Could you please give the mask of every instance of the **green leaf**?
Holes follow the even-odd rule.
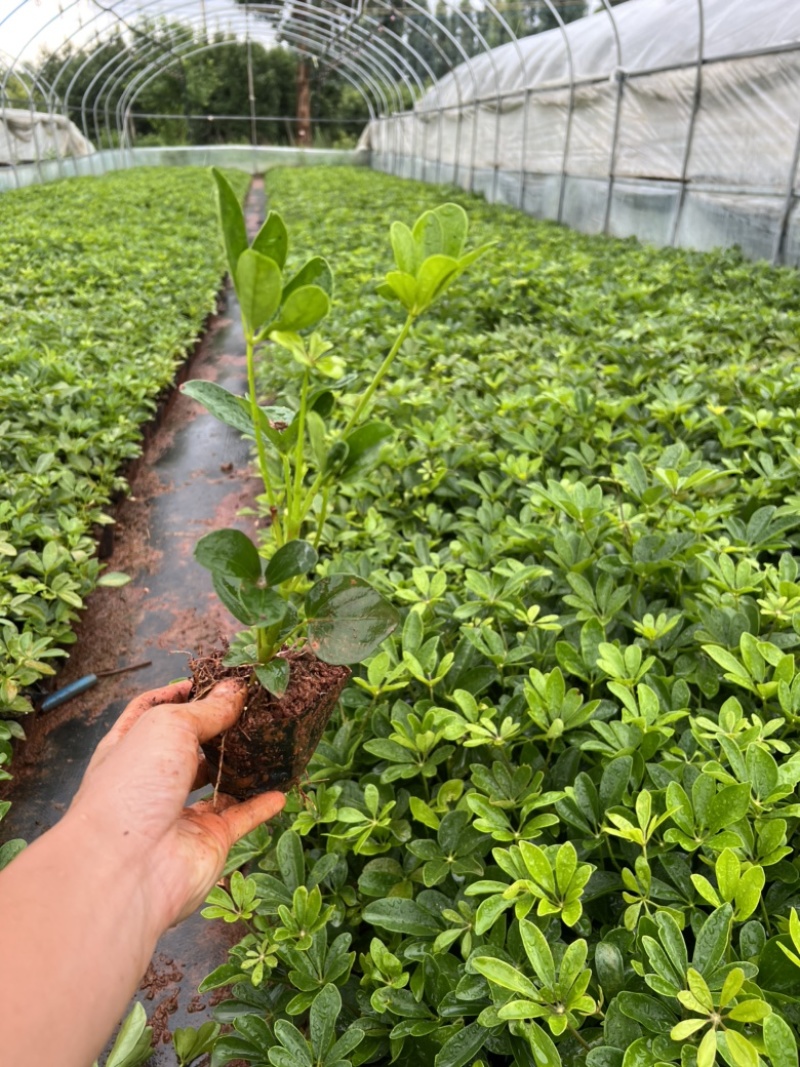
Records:
[[[383,900],[375,901],[367,905],[362,914],[365,921],[389,931],[410,936],[433,938],[441,932],[441,927],[431,914],[421,907],[416,901],[399,898],[388,898]]]
[[[255,334],[268,322],[273,318],[281,303],[282,281],[280,269],[274,261],[248,248],[240,257],[236,272],[236,289],[244,319],[251,333]]]
[[[728,903],[714,911],[706,920],[701,928],[696,940],[692,961],[692,965],[706,978],[712,974],[724,956],[730,941],[730,929],[732,917],[732,908]]]
[[[677,1022],[676,1016],[664,1002],[646,994],[624,991],[617,995],[616,1002],[623,1014],[637,1022],[645,1029],[653,1033],[668,1033]]]
[[[248,403],[243,397],[239,397],[213,382],[201,380],[190,380],[181,386],[181,392],[200,403],[217,419],[242,433],[253,435],[253,426]]]
[[[413,275],[400,271],[388,272],[383,284],[377,290],[383,296],[395,296],[408,311],[415,307],[417,286],[416,279]]]
[[[489,1031],[477,1022],[472,1022],[450,1036],[441,1047],[434,1060],[434,1067],[463,1067],[467,1064],[472,1062],[489,1037]]]
[[[211,1050],[214,1042],[220,1031],[220,1024],[213,1021],[207,1021],[198,1028],[190,1027],[176,1029],[173,1034],[173,1042],[178,1058],[182,1064],[188,1065]]]
[[[315,285],[308,285],[295,289],[286,300],[281,309],[279,317],[273,327],[271,332],[298,332],[316,325],[323,318],[327,315],[330,309],[330,299],[325,290]]]
[[[276,1036],[289,1054],[290,1058],[286,1062],[298,1067],[312,1067],[313,1061],[307,1041],[294,1025],[284,1019],[278,1019],[275,1024],[274,1028]],[[275,1049],[269,1048],[269,1054],[270,1062],[275,1062],[272,1054]]]
[[[309,1024],[311,1043],[318,1060],[322,1060],[335,1041],[335,1027],[342,1005],[341,996],[335,984],[327,983],[315,998],[311,1006],[309,1017]]]
[[[550,988],[555,988],[556,979],[555,968],[552,952],[546,938],[540,929],[528,920],[522,919],[519,925],[523,946],[537,976],[544,985]]]
[[[276,212],[270,211],[267,216],[252,244],[252,249],[275,262],[281,270],[283,270],[288,252],[288,232],[281,216]]]
[[[121,587],[127,585],[131,580],[131,576],[125,573],[116,571],[110,571],[102,573],[97,581],[98,585],[104,587]]]
[[[218,211],[231,279],[235,279],[239,258],[248,247],[244,216],[237,196],[224,174],[216,168],[211,169],[216,184]]]
[[[331,297],[333,292],[333,275],[328,261],[322,257],[316,256],[311,258],[285,286],[283,296],[284,300],[294,292],[299,289],[306,286],[317,286]]]
[[[774,1012],[763,1021],[763,1036],[767,1054],[773,1067],[798,1067],[798,1053],[796,1040],[793,1031],[780,1015]]]
[[[138,1067],[152,1057],[153,1050],[152,1043],[152,1028],[147,1025],[146,1009],[137,1001],[126,1018],[107,1058],[105,1067]]]
[[[22,852],[26,847],[26,843],[24,839],[15,838],[7,841],[0,845],[0,870],[2,870],[10,864],[14,858]]]
[[[215,989],[224,987],[246,979],[239,966],[235,964],[226,963],[219,966],[206,977],[200,984],[198,988],[199,993],[203,993]]]
[[[418,271],[417,276],[415,307],[419,312],[428,308],[458,276],[459,266],[456,260],[450,257],[442,255],[434,255],[424,260]]]
[[[415,276],[421,259],[411,231],[404,223],[395,220],[390,227],[390,238],[395,260],[398,270],[411,276]]]
[[[255,668],[255,673],[262,686],[270,693],[278,697],[284,694],[288,686],[290,678],[290,666],[288,661],[280,657],[276,657],[268,662]]]
[[[424,212],[416,221],[412,231],[412,235],[418,249],[419,260],[423,261],[433,255],[441,254],[443,250],[443,238],[441,222],[435,213],[430,210]]]
[[[471,964],[474,969],[492,983],[516,993],[529,1000],[538,1000],[538,991],[531,981],[515,966],[495,957],[482,956],[471,958]]]
[[[758,1067],[759,1059],[757,1050],[749,1040],[735,1030],[728,1028],[724,1036],[728,1050],[737,1067]],[[699,1052],[698,1054],[698,1065],[699,1063]]]
[[[680,1022],[673,1027],[670,1033],[671,1039],[675,1041],[684,1041],[690,1036],[702,1028],[708,1025],[708,1018],[692,1018]]]
[[[709,829],[712,833],[716,833],[726,827],[730,826],[744,818],[750,807],[750,789],[747,784],[724,786],[711,800],[708,806],[707,823]]]
[[[399,615],[395,608],[361,578],[339,574],[320,580],[307,594],[305,604],[309,645],[319,658],[330,664],[351,664],[361,662],[373,653],[378,646],[398,625]]]
[[[378,459],[385,443],[395,436],[394,428],[387,423],[373,422],[360,427],[346,437],[347,454],[338,472],[338,477],[345,480],[360,476],[368,472]]]
[[[246,625],[262,628],[272,627],[282,622],[289,612],[290,608],[288,602],[275,591],[257,586],[242,584],[238,590],[238,600],[248,615],[245,621]]]
[[[255,583],[261,576],[261,561],[255,545],[245,534],[236,529],[226,528],[204,535],[197,543],[194,550],[194,557],[199,564],[220,577],[242,579]]]
[[[460,257],[467,237],[468,229],[468,219],[466,211],[459,205],[452,203],[446,203],[435,208],[434,212],[440,224],[442,237],[442,243],[441,250],[444,255],[456,258]]]
[[[527,1025],[526,1030],[532,1053],[536,1062],[536,1067],[561,1067],[561,1058],[554,1044],[547,1033],[536,1023],[532,1021]]]
[[[716,1057],[717,1047],[715,1030],[711,1027],[706,1033],[700,1043],[697,1053],[697,1067],[712,1067]]]
[[[715,871],[720,892],[724,901],[729,903],[733,901],[740,878],[741,864],[738,858],[731,849],[725,848],[718,856],[715,867]]]
[[[277,550],[267,565],[264,576],[269,586],[277,586],[288,580],[308,573],[317,564],[318,554],[311,544],[303,540],[296,539],[286,543]]]

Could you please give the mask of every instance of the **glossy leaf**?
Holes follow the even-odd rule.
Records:
[[[262,686],[270,693],[279,697],[283,696],[288,686],[290,678],[290,665],[285,659],[275,658],[266,663],[255,668],[255,674]]]
[[[246,580],[255,583],[261,578],[261,560],[254,544],[246,535],[237,529],[226,528],[204,535],[197,543],[194,550],[194,556],[198,563],[220,577]]]
[[[330,664],[347,664],[358,663],[372,654],[378,646],[398,626],[399,616],[395,608],[362,579],[349,575],[335,575],[318,582],[307,594],[305,603],[309,645],[320,659]]]
[[[281,546],[275,553],[267,565],[264,574],[267,584],[271,586],[277,586],[295,577],[307,574],[317,564],[318,554],[311,544],[302,540],[293,540]]]

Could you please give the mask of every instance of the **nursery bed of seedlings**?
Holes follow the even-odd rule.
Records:
[[[72,639],[72,630],[85,598],[99,579],[94,533],[109,520],[104,510],[114,494],[124,489],[123,464],[140,453],[141,425],[153,416],[158,400],[214,307],[223,263],[216,231],[213,183],[202,170],[157,171],[148,169],[89,179],[71,180],[4,195],[0,200],[0,245],[4,266],[0,282],[0,716],[0,778],[6,777],[11,735],[22,733],[13,717],[31,710],[25,689],[49,673]],[[249,179],[238,173],[232,177],[242,196]],[[8,805],[0,802],[0,818]]]
[[[793,273],[745,263],[735,251],[703,256],[581,236],[449,190],[468,211],[474,242],[499,241],[414,329],[372,412],[396,431],[372,474],[343,481],[321,537],[319,573],[357,573],[406,610],[403,625],[356,675],[309,768],[312,783],[292,799],[273,836],[259,832],[237,847],[233,863],[251,865],[215,895],[209,915],[248,922],[250,931],[204,987],[234,986],[216,1013],[234,1032],[217,1038],[212,1064],[402,1064],[626,1067],[796,1066],[800,1003],[798,818],[800,682],[795,660],[800,634],[800,338],[800,279]],[[348,371],[365,380],[383,358],[401,320],[375,284],[392,265],[387,226],[443,201],[442,191],[362,171],[272,172],[267,194],[288,225],[297,267],[301,250],[329,257],[337,280],[328,336]],[[291,408],[289,356],[273,346],[262,363],[262,393]],[[358,385],[344,377],[336,410],[354,409]]]

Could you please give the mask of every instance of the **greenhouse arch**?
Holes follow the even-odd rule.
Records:
[[[361,0],[354,4],[328,0],[264,4],[186,0],[167,9],[160,0],[103,4],[79,30],[69,20],[84,0],[73,1],[32,31],[26,44],[0,64],[0,126],[17,134],[8,138],[6,183],[19,184],[51,174],[131,165],[135,158],[136,102],[141,91],[188,58],[213,53],[232,38],[254,45],[286,47],[311,60],[318,71],[335,71],[364,100],[368,119],[359,144],[363,162],[402,176],[455,184],[585,231],[637,236],[659,243],[701,247],[738,243],[751,255],[794,264],[800,257],[800,238],[795,216],[800,129],[796,90],[800,79],[800,9],[777,0],[625,0],[595,0],[593,14],[566,22],[564,0],[536,0],[542,32],[517,36],[514,10],[486,2],[476,12],[457,5],[434,12],[418,0]],[[25,111],[37,127],[36,112],[60,116],[77,126],[77,135],[101,150],[93,161],[55,137],[45,150],[26,128]],[[65,62],[50,85],[44,87],[29,63],[32,46],[64,23]],[[92,29],[107,55],[80,96],[75,88],[93,55],[67,77],[70,44]],[[146,23],[166,15],[187,34],[176,44],[150,35]],[[32,1],[13,5],[0,24],[17,30],[31,21]],[[235,116],[257,141],[258,99],[251,99],[250,113]],[[290,125],[295,116],[275,116]]]

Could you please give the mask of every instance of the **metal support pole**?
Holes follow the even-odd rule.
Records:
[[[623,67],[623,57],[621,41],[615,16],[608,0],[601,0],[610,19],[615,41],[616,58],[617,62],[616,69],[617,90],[609,162],[609,169],[607,191],[602,230],[603,234],[608,234],[615,176],[617,151],[625,79]]]
[[[681,218],[685,201],[688,176],[688,171],[697,117],[701,106],[704,42],[705,33],[703,0],[697,0],[698,24],[698,51],[696,65],[695,82],[687,136],[682,163],[678,203],[674,214],[670,242],[671,247],[676,244]]]
[[[800,125],[799,125],[794,147],[788,178],[785,200],[773,248],[772,262],[776,265],[780,264],[785,258],[785,242],[795,197],[795,188],[798,165],[800,161]]]

